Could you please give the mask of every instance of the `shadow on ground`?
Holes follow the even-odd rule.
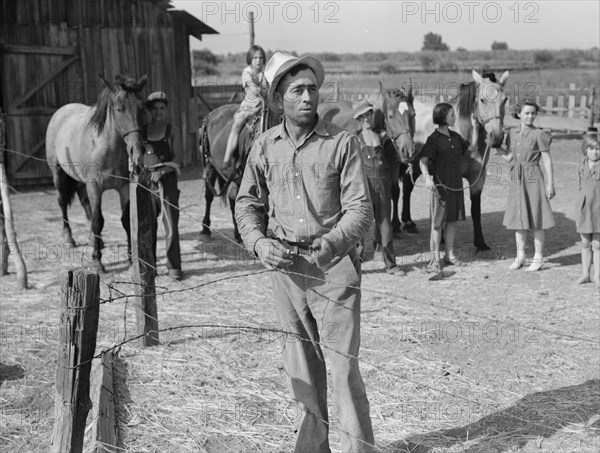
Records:
[[[594,379],[578,385],[534,393],[526,396],[510,407],[485,416],[474,422],[461,427],[435,431],[424,434],[415,435],[395,442],[387,447],[391,451],[401,453],[431,453],[451,449],[455,451],[453,447],[460,445],[467,448],[461,451],[466,453],[493,452],[503,452],[523,448],[529,441],[536,441],[539,445],[562,429],[587,431],[592,436],[597,437],[600,426],[600,380]]]

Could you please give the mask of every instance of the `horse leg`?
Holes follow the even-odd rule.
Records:
[[[104,224],[104,219],[101,210],[101,194],[102,196],[101,188],[97,185],[93,183],[87,185],[87,191],[90,201],[92,216],[92,229],[93,247],[92,258],[93,262],[92,266],[97,272],[102,273],[106,272],[105,268],[101,261],[102,254],[101,251],[101,235]]]
[[[89,198],[87,192],[86,184],[79,182],[77,185],[77,194],[81,204],[86,214],[86,218],[90,221],[92,220],[92,212],[90,203]],[[105,246],[101,237],[100,240],[100,247],[102,250]],[[93,242],[93,237],[91,237],[90,242]]]
[[[127,259],[130,265],[132,261],[131,256],[131,234],[130,215],[130,211],[129,184],[127,184],[119,190],[120,204],[122,210],[121,221],[122,225],[126,232],[127,242]],[[118,255],[120,260],[120,254],[118,254]]]
[[[235,200],[237,196],[239,188],[237,182],[232,182],[229,187],[227,194],[229,201],[230,208],[231,212],[234,229],[234,237],[237,243],[241,243],[242,241],[241,236],[239,232],[237,223],[235,217]]]
[[[483,235],[482,227],[481,222],[481,192],[471,192],[470,199],[471,197],[471,214],[473,223],[474,233],[474,244],[476,248],[476,252],[490,250],[490,248],[485,242]]]
[[[413,181],[417,179],[420,175],[420,170],[418,166],[413,163],[412,166],[413,170],[412,175],[407,172],[403,175],[402,184],[403,182],[402,207],[402,211],[401,218],[404,231],[408,233],[418,234],[418,230],[411,217],[411,195],[415,186]]]
[[[58,203],[62,213],[63,223],[62,237],[65,243],[74,248],[76,245],[72,237],[72,233],[68,217],[68,207],[73,199],[77,189],[77,181],[70,177],[60,166],[56,165],[56,172],[54,176],[54,184],[58,192]]]
[[[398,206],[400,194],[399,180],[393,180],[391,186],[392,211],[392,226],[393,232],[401,232],[401,223],[399,217]]]
[[[214,199],[213,188],[214,184],[216,180],[216,171],[212,168],[207,169],[205,184],[205,214],[202,223],[203,227],[200,235],[211,235],[210,226],[211,223],[210,218],[210,212],[212,203]]]
[[[230,206],[232,217],[233,224],[234,228],[234,237],[237,243],[242,243],[242,239],[238,229],[238,226],[235,217],[235,199],[231,198],[233,199],[230,199]]]

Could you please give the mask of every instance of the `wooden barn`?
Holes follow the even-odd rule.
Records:
[[[197,117],[192,81],[189,41],[190,36],[201,39],[203,34],[213,34],[217,32],[187,12],[173,9],[168,0],[0,0],[0,107],[5,114],[6,130],[6,147],[5,160],[10,183],[18,186],[48,183],[52,178],[45,162],[35,158],[45,158],[45,131],[51,116],[59,107],[74,101],[94,105],[102,85],[97,76],[102,73],[107,80],[113,80],[117,74],[127,74],[137,78],[148,73],[148,80],[143,95],[147,96],[152,91],[164,91],[169,98],[170,119],[179,128],[184,149],[184,163],[189,164],[197,160]]]

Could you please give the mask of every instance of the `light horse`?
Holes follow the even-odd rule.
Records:
[[[380,89],[373,93],[367,98],[374,107],[374,119],[373,124],[375,130],[385,131],[393,143],[397,160],[401,163],[408,165],[413,159],[415,147],[413,138],[415,130],[415,110],[413,106],[413,100],[412,87],[407,90],[401,89],[387,89],[380,83]],[[325,102],[319,105],[318,114],[324,119],[344,128],[353,133],[357,132],[361,127],[358,121],[353,118],[352,102],[343,100],[335,102]]]
[[[145,75],[139,81],[123,76],[117,76],[113,85],[101,77],[104,87],[95,105],[90,107],[79,103],[67,104],[55,112],[49,123],[46,134],[46,156],[58,194],[58,201],[63,217],[63,238],[66,243],[75,246],[67,213],[68,207],[77,193],[87,217],[91,222],[93,249],[93,267],[100,272],[106,272],[101,260],[101,249],[103,245],[101,234],[104,222],[101,210],[101,196],[106,189],[116,189],[119,193],[122,212],[121,220],[127,234],[128,248],[130,252],[129,197],[129,161],[138,166],[143,151],[142,130],[143,102],[139,94],[146,81]]]
[[[240,133],[238,144],[238,151],[234,154],[231,166],[224,168],[222,164],[230,131],[233,124],[233,117],[241,104],[226,104],[211,111],[204,119],[200,135],[200,148],[205,174],[205,214],[202,221],[203,227],[200,235],[210,235],[210,215],[212,203],[215,197],[228,197],[234,228],[234,239],[241,243],[241,239],[235,218],[235,200],[242,178],[248,154],[256,137],[268,127],[275,124],[276,120],[270,111],[265,111],[264,119],[260,114],[248,121]]]
[[[503,122],[507,98],[503,89],[509,75],[508,71],[504,72],[498,81],[493,74],[486,74],[482,76],[473,69],[472,74],[474,81],[459,85],[458,96],[452,101],[456,114],[456,120],[454,130],[467,140],[471,142],[472,126],[470,117],[474,114],[479,130],[479,141],[477,149],[464,158],[462,163],[463,175],[469,182],[471,205],[471,214],[474,230],[474,244],[477,251],[489,250],[489,246],[485,243],[481,225],[481,193],[485,184],[486,168],[489,157],[489,147],[498,147],[503,141]],[[435,103],[416,100],[414,104],[417,113],[416,120],[415,140],[418,150],[413,161],[418,164],[420,149],[435,128],[432,121],[432,113]],[[413,182],[421,175],[419,167],[415,163],[412,177],[405,177],[403,181],[403,219],[410,219],[410,195],[414,186]],[[399,224],[397,209],[392,223]]]

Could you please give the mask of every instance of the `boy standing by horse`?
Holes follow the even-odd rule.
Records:
[[[245,246],[271,271],[276,309],[280,325],[287,335],[282,339],[284,364],[292,397],[301,405],[302,415],[296,424],[296,452],[330,452],[328,439],[327,376],[324,353],[331,365],[342,452],[372,452],[374,443],[368,401],[358,364],[360,337],[360,263],[355,245],[369,228],[374,216],[357,138],[341,128],[322,120],[316,113],[324,72],[321,63],[313,57],[298,58],[286,53],[276,52],[266,66],[265,72],[270,83],[269,102],[274,111],[283,111],[284,121],[259,137],[251,150],[236,203],[236,217]],[[333,326],[336,333],[321,338],[318,331]],[[268,235],[265,216],[268,212],[272,235]]]

